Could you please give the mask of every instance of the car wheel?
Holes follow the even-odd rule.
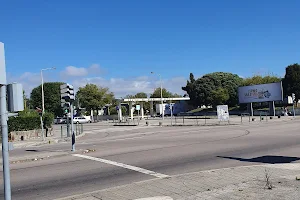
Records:
[[[79,124],[79,121],[77,121],[76,124]]]

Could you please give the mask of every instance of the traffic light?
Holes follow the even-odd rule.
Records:
[[[68,114],[69,112],[69,108],[65,108],[64,110],[64,114]]]
[[[74,87],[72,85],[68,84],[64,84],[60,86],[61,94],[61,99],[63,99],[67,102],[71,102],[75,100],[74,91]]]
[[[70,107],[71,103],[75,100],[74,91],[74,87],[72,85],[68,84],[64,84],[60,86],[61,94],[61,106],[63,109],[64,114],[66,114],[70,113]]]

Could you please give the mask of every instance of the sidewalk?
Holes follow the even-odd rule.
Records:
[[[62,137],[60,129],[53,129],[50,136],[49,134],[47,138],[46,136],[44,142],[42,138],[42,137],[37,138],[35,139],[20,141],[16,141],[12,142],[13,144],[14,149],[21,148],[31,147],[43,145],[57,143],[69,141],[71,140],[70,136],[68,139],[64,134],[63,137]],[[79,138],[85,135],[85,133],[84,131],[81,135],[77,135],[76,138]],[[0,150],[2,150],[2,146],[1,145]]]
[[[255,200],[259,199],[263,200],[280,199],[298,200],[300,196],[300,180],[296,180],[296,176],[300,179],[300,163],[286,164],[261,165],[240,167],[220,169],[187,174],[179,175],[168,178],[160,179],[154,179],[113,188],[97,191],[91,193],[58,199],[56,200],[135,200],[139,199],[148,200],[196,200],[200,199],[215,200]],[[270,176],[270,182],[272,189],[266,188],[266,175]]]

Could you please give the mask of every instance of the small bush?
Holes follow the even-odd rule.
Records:
[[[116,107],[111,107],[110,110],[110,115],[117,115],[118,113],[116,109]],[[122,115],[125,116],[127,116],[128,115],[127,110],[128,109],[124,106],[121,106],[122,111]]]
[[[39,129],[41,128],[41,124],[40,117],[38,113],[33,111],[24,111],[20,112],[18,117],[10,117],[8,121],[8,126],[9,132],[16,131],[26,131],[30,130]],[[53,122],[54,116],[52,113],[48,113],[46,112],[43,117],[43,121],[46,125],[47,127],[51,127],[51,126]]]

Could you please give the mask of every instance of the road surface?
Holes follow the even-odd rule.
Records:
[[[291,121],[249,124],[243,125],[198,127],[194,126],[184,127],[155,127],[105,128],[95,125],[91,125],[87,135],[80,139],[76,145],[77,152],[66,155],[40,161],[11,164],[12,199],[16,200],[51,199],[59,198],[127,184],[134,182],[156,178],[162,176],[169,176],[212,169],[248,165],[254,165],[270,163],[280,163],[299,162],[300,137],[299,120]],[[41,152],[70,152],[70,143],[61,144],[13,150],[9,153],[13,156],[33,154]],[[95,150],[88,153],[83,153],[85,149]],[[3,197],[3,189],[1,188],[0,197]],[[2,182],[2,172],[0,178]]]

